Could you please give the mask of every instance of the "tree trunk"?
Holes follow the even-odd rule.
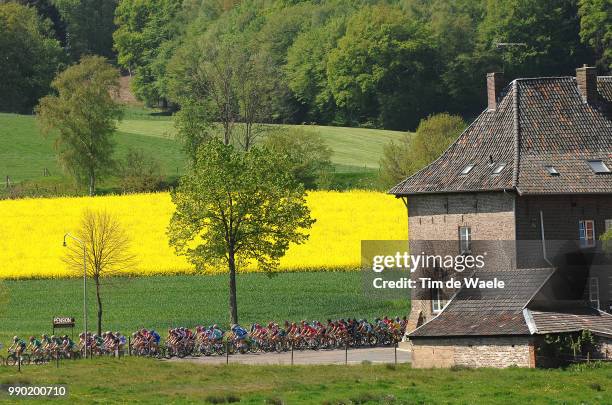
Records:
[[[229,146],[231,141],[230,128],[228,123],[227,123],[225,124],[224,125],[224,142],[223,140],[224,145]]]
[[[238,324],[237,300],[236,293],[236,270],[234,253],[233,248],[230,248],[229,255],[229,267],[230,277],[229,281],[230,307],[230,316],[232,324]]]
[[[89,195],[92,196],[94,195],[95,191],[95,175],[92,173],[90,173],[89,178]]]
[[[245,143],[244,148],[245,146],[245,151],[249,151],[249,150],[251,146],[251,141],[252,123],[248,122],[245,124],[246,130]]]
[[[97,314],[97,333],[100,337],[102,333],[102,316],[103,312],[101,299],[100,292],[100,286],[99,277],[95,277],[96,293],[98,309]]]

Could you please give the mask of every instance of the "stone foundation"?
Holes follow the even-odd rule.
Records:
[[[534,368],[535,364],[535,351],[532,337],[516,336],[518,337],[474,337],[414,339],[411,343],[413,368],[449,368],[454,366],[503,368],[513,366]]]

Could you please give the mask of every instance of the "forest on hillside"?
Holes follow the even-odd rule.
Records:
[[[103,55],[133,77],[133,89],[137,97],[148,105],[174,109],[190,109],[195,115],[207,109],[198,96],[201,75],[216,76],[220,85],[232,77],[249,76],[251,80],[242,80],[244,93],[267,95],[266,112],[261,120],[280,123],[309,123],[414,130],[422,118],[441,111],[472,118],[484,108],[486,71],[503,71],[509,80],[516,77],[571,75],[581,64],[597,65],[600,74],[609,74],[612,62],[612,8],[610,0],[306,0],[0,0],[0,95],[0,111],[31,113],[39,98],[48,93],[51,80],[59,72],[88,54]]]

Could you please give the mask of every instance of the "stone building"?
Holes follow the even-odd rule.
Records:
[[[413,367],[485,366],[502,367],[513,365],[532,367],[539,363],[538,354],[545,335],[590,331],[598,340],[598,347],[606,356],[612,339],[612,273],[607,256],[602,251],[599,237],[612,226],[612,77],[598,77],[595,68],[585,66],[576,70],[576,77],[550,77],[517,79],[506,85],[501,73],[487,74],[488,107],[437,160],[395,186],[390,192],[405,202],[407,208],[411,251],[441,240],[446,253],[464,254],[489,253],[486,266],[469,275],[484,280],[504,279],[506,288],[485,289],[476,288],[413,290],[407,337],[413,356]],[[442,279],[452,276],[445,270],[431,273]],[[421,269],[414,277],[436,269]]]

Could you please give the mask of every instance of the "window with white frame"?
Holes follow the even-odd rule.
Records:
[[[439,314],[442,310],[444,308],[445,302],[442,297],[442,294],[441,289],[437,288],[433,288],[429,291],[431,291],[431,305],[432,313],[435,315]]]
[[[579,220],[579,235],[580,243],[581,247],[594,247],[596,242],[595,237],[595,229],[593,220]]]
[[[462,226],[459,228],[460,254],[466,254],[471,253],[471,239],[472,241],[471,228],[468,226]]]
[[[598,309],[600,309],[599,291],[599,281],[597,277],[591,277],[589,281],[589,300],[592,306]]]
[[[612,219],[606,219],[605,222],[605,232],[612,230]]]

